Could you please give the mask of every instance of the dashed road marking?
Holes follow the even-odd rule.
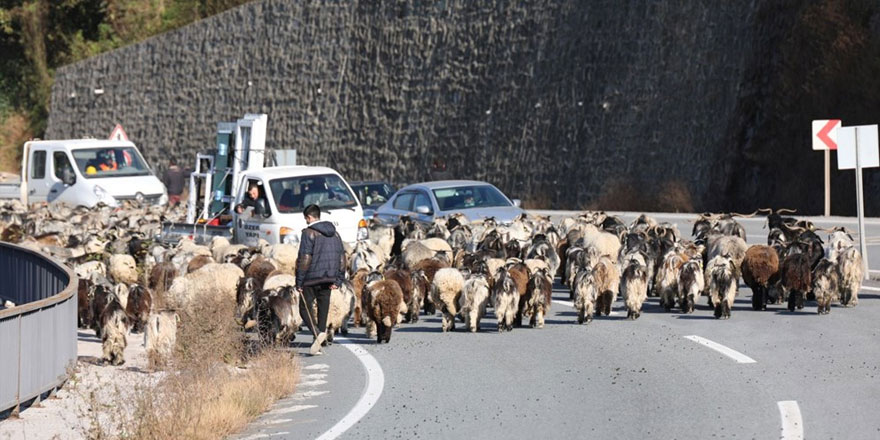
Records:
[[[304,367],[303,370],[316,370],[325,371],[329,369],[329,365],[327,364],[315,364]]]
[[[299,383],[298,386],[307,387],[314,387],[322,385],[327,384],[327,380],[310,380],[308,381],[304,381]]]
[[[734,360],[738,363],[756,363],[755,360],[733,349],[696,335],[683,336],[685,338],[705,346],[718,352]]]
[[[308,381],[313,380],[319,380],[327,378],[327,374],[321,373],[317,373],[315,374],[307,374],[302,376],[301,379],[304,380]]]
[[[283,415],[301,411],[309,409],[316,408],[318,405],[295,405],[287,407],[281,408],[269,411],[267,414],[272,415]]]
[[[333,440],[342,434],[367,414],[376,403],[381,395],[384,387],[384,373],[379,363],[367,350],[344,337],[336,337],[340,344],[352,352],[361,363],[366,371],[367,375],[367,381],[364,392],[353,408],[338,422],[327,431],[316,440]]]
[[[253,440],[269,438],[290,435],[290,432],[283,431],[285,432],[263,433],[257,434],[242,438],[241,440]]]
[[[801,413],[797,401],[779,401],[777,403],[780,413],[782,425],[780,440],[802,440],[804,437],[804,428]]]
[[[868,286],[862,286],[861,289],[871,291],[875,291],[880,292],[880,288]]]

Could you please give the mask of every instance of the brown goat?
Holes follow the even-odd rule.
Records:
[[[405,269],[394,269],[385,271],[384,275],[385,279],[396,281],[400,287],[403,295],[403,300],[407,307],[407,311],[404,316],[404,323],[417,322],[420,308],[420,299],[416,296],[414,291],[411,272]]]
[[[810,256],[804,253],[798,253],[786,257],[783,262],[782,267],[782,284],[784,289],[788,294],[788,309],[792,312],[796,309],[803,309],[805,296],[812,289],[812,276]]]
[[[255,282],[257,286],[262,286],[269,275],[275,271],[276,267],[267,259],[259,254],[248,266],[245,271],[245,277],[254,278]]]
[[[753,310],[766,310],[769,285],[775,284],[778,277],[779,269],[779,258],[776,251],[771,247],[764,245],[753,245],[747,251],[744,258],[741,271],[744,282],[753,291],[752,302]]]
[[[443,268],[450,267],[449,264],[437,259],[432,258],[421,261],[412,267],[412,272],[421,271],[427,279],[429,287],[433,283],[434,277],[437,271]],[[425,313],[430,316],[435,314],[436,308],[433,302],[432,296],[426,292],[423,299]]]
[[[397,282],[392,280],[380,280],[368,285],[365,290],[364,301],[367,311],[371,321],[367,332],[369,336],[374,331],[376,331],[377,343],[390,342],[392,329],[397,323],[400,311],[400,306],[403,300],[403,294]],[[378,326],[374,329],[373,326]]]
[[[92,296],[90,292],[92,284],[89,280],[80,278],[78,284],[78,328],[87,328],[91,327],[93,319],[92,303]]]
[[[353,327],[357,328],[363,325],[362,298],[365,292],[364,288],[366,284],[366,278],[369,273],[369,270],[365,268],[361,268],[351,277],[351,281],[354,293],[355,293],[355,306],[353,312]]]
[[[508,271],[509,275],[514,282],[520,295],[516,316],[513,323],[518,327],[522,325],[521,323],[525,309],[530,300],[530,296],[528,290],[528,284],[530,277],[530,273],[527,266],[521,263],[516,263],[509,266]]]
[[[148,288],[134,283],[129,289],[127,302],[125,311],[133,332],[139,332],[143,330],[146,324],[150,314],[152,305],[152,294]]]
[[[160,294],[164,294],[170,287],[174,279],[177,275],[177,270],[172,262],[164,262],[156,265],[152,268],[149,277],[148,287],[154,292]]]

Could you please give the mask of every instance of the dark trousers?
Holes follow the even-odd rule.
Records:
[[[330,284],[320,284],[313,286],[307,286],[303,288],[303,296],[305,301],[300,303],[300,312],[303,320],[313,334],[314,335],[326,331],[327,320],[328,316],[330,301]],[[316,301],[317,303],[317,317],[312,313]],[[316,323],[317,328],[313,328]]]

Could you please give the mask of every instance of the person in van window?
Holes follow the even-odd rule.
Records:
[[[369,196],[367,196],[366,200],[366,204],[369,205],[383,203],[387,200],[383,196],[379,194],[377,189],[372,189]]]
[[[106,149],[102,151],[99,155],[99,159],[100,161],[98,166],[99,170],[104,171],[110,171],[117,170],[117,165],[114,154],[113,150]]]
[[[260,193],[258,184],[254,181],[249,182],[248,190],[241,202],[237,205],[235,209],[238,214],[242,214],[247,207],[254,208],[254,213],[257,205],[257,201],[260,197]]]

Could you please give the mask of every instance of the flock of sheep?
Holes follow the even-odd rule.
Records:
[[[365,326],[367,335],[389,343],[393,327],[418,321],[420,314],[442,313],[442,331],[454,330],[458,319],[469,332],[476,332],[491,306],[500,331],[510,331],[528,317],[530,326],[540,328],[550,310],[554,278],[558,276],[570,292],[580,324],[591,322],[596,314],[609,315],[618,295],[622,296],[629,319],[637,319],[648,296],[657,296],[664,309],[692,313],[701,296],[706,295],[716,318],[729,318],[740,277],[751,288],[754,310],[787,301],[789,311],[802,308],[806,299],[815,297],[820,315],[829,312],[832,301],[855,307],[863,274],[861,256],[852,238],[844,229],[831,229],[823,242],[812,223],[767,211],[768,244],[748,246],[736,214],[702,214],[694,221],[691,240],[683,239],[677,227],[642,215],[630,224],[602,212],[587,212],[553,223],[549,218],[524,215],[509,224],[498,224],[492,217],[474,223],[457,213],[426,226],[404,216],[396,226],[371,225],[370,238],[348,248],[347,282],[332,292],[328,326],[328,342],[336,332],[347,333],[349,326]],[[174,348],[179,317],[207,299],[234,303],[234,316],[228,317],[267,344],[287,345],[315,311],[306,311],[294,286],[298,245],[264,243],[252,249],[218,237],[203,245],[185,239],[171,246],[156,240],[164,220],[177,214],[161,207],[79,208],[36,206],[29,208],[17,202],[0,203],[0,239],[49,253],[73,267],[79,279],[79,326],[93,328],[103,341],[104,359],[112,365],[121,365],[129,331],[143,332],[150,362],[159,367],[168,361]]]

